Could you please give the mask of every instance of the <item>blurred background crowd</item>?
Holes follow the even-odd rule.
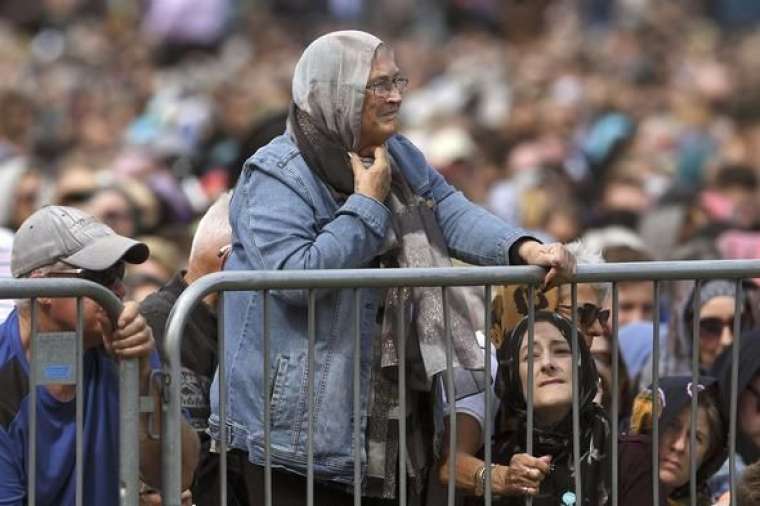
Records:
[[[530,0],[386,0],[378,3],[365,0],[4,0],[0,8],[0,226],[12,231],[35,209],[47,203],[82,206],[120,232],[146,240],[153,253],[152,261],[129,274],[137,299],[159,286],[185,261],[194,221],[220,193],[233,186],[245,158],[284,129],[292,69],[305,44],[320,33],[342,27],[360,27],[378,34],[395,48],[400,67],[411,79],[402,110],[404,132],[423,150],[432,164],[471,199],[544,237],[567,241],[592,232],[599,246],[624,245],[638,248],[654,259],[757,257],[760,241],[753,231],[760,219],[756,198],[760,155],[760,35],[755,29],[760,5],[750,0]]]
[[[152,258],[127,272],[130,297],[139,301],[167,282],[186,263],[197,220],[220,195],[234,186],[245,159],[285,129],[293,68],[305,45],[321,33],[354,26],[378,35],[395,49],[397,62],[410,81],[401,110],[403,132],[424,152],[432,166],[475,202],[544,239],[567,242],[580,238],[607,261],[760,258],[760,2],[751,0],[1,0],[0,5],[0,271],[7,270],[13,231],[36,209],[50,203],[82,207],[122,234],[148,243]],[[630,382],[648,384],[652,323],[645,328],[621,329],[620,340]],[[620,286],[620,325],[653,319],[651,283]],[[668,316],[683,311],[693,285],[668,285],[661,318],[670,322],[669,336],[684,335],[685,319]],[[609,373],[609,348],[593,352],[605,361]],[[700,365],[707,370],[715,357],[708,357]]]

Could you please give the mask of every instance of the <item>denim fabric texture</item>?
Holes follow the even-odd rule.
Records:
[[[343,202],[336,202],[327,187],[309,170],[293,140],[286,133],[255,153],[246,163],[229,206],[234,245],[224,270],[290,270],[362,268],[374,266],[392,217],[386,205],[362,194],[352,194]],[[269,300],[271,368],[268,385],[264,385],[262,307],[263,295],[259,292],[230,292],[225,295],[225,342],[228,442],[231,447],[247,451],[252,464],[264,465],[264,402],[271,403],[272,466],[306,474],[308,401],[307,396],[307,290],[271,290]],[[316,296],[316,341],[314,453],[315,478],[351,484],[353,480],[353,408],[354,314],[352,289],[317,291]],[[507,265],[510,246],[526,234],[471,203],[428,165],[422,153],[404,137],[397,135],[386,141],[388,149],[413,191],[432,205],[452,256],[469,263],[481,265]],[[361,289],[360,325],[362,337],[360,385],[362,436],[366,432],[367,404],[373,339],[379,334],[377,315],[382,293],[375,289]],[[210,434],[219,440],[218,374],[211,388]],[[365,441],[362,437],[362,469],[366,464]]]

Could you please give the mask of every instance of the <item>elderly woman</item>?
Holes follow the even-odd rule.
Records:
[[[690,469],[690,411],[691,399],[695,391],[699,391],[696,426],[697,458],[697,505],[704,506],[712,504],[711,495],[707,487],[707,480],[719,469],[726,458],[726,434],[718,407],[717,392],[717,382],[713,377],[702,376],[698,385],[694,387],[691,376],[668,376],[660,378],[658,394],[663,407],[659,417],[660,430],[659,449],[659,474],[660,486],[670,506],[690,505],[689,489]],[[631,433],[651,434],[653,422],[652,393],[651,387],[636,397],[631,418]]]
[[[571,322],[557,313],[538,311],[535,316],[533,356],[528,355],[528,318],[519,322],[503,346],[500,357],[497,391],[502,401],[500,410],[510,414],[514,424],[497,435],[495,450],[495,465],[492,470],[493,493],[500,497],[497,505],[522,505],[526,496],[533,496],[535,505],[574,504],[575,498],[572,444],[572,383]],[[578,331],[578,347],[580,360],[576,366],[579,380],[579,411],[581,423],[580,445],[582,466],[583,505],[605,505],[610,497],[610,439],[609,423],[602,409],[593,401],[598,392],[599,378],[584,336]],[[457,418],[456,486],[469,494],[483,495],[485,464],[476,454],[482,444],[480,426],[473,416],[460,412]],[[646,447],[622,437],[620,441],[619,505],[645,504],[651,498],[651,472],[646,471]],[[533,360],[534,456],[525,453],[527,409],[525,392],[528,388],[528,363]],[[449,460],[447,455],[440,469],[440,481],[447,482]]]
[[[396,133],[403,94],[408,82],[396,64],[393,50],[371,34],[355,31],[329,32],[308,45],[295,67],[287,131],[256,152],[245,164],[229,206],[233,246],[224,270],[297,270],[381,267],[450,267],[452,256],[479,265],[532,264],[550,267],[546,282],[573,270],[574,260],[561,244],[544,245],[469,202],[428,165],[423,154],[408,140]],[[229,292],[225,298],[226,376],[223,380],[229,401],[227,427],[230,447],[242,462],[243,481],[250,484],[250,503],[258,503],[265,476],[265,413],[270,407],[274,504],[302,504],[306,495],[310,411],[313,415],[313,464],[316,504],[354,504],[350,492],[356,466],[362,471],[363,496],[392,501],[399,496],[398,452],[409,455],[410,492],[420,492],[426,475],[426,397],[436,377],[446,368],[442,290],[427,287],[396,290],[361,289],[361,304],[354,313],[354,290],[318,290],[311,300],[303,290],[272,291],[268,299],[270,339],[265,347],[261,321],[265,295],[259,292]],[[449,304],[456,368],[476,370],[482,367],[482,358],[465,305],[455,290],[450,290]],[[409,378],[407,385],[408,413],[408,448],[399,448],[396,324],[399,309],[417,317],[406,319]],[[220,440],[218,377],[212,388],[210,434]],[[354,356],[360,354],[359,406],[354,405],[352,384]],[[477,391],[483,383],[475,372],[462,375],[468,385],[457,392]],[[314,307],[314,349],[309,350],[309,303]],[[359,441],[353,442],[354,423],[361,423]],[[355,347],[355,330],[360,330],[361,347]],[[263,370],[268,348],[271,368]]]

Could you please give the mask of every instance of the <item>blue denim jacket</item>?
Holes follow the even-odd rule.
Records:
[[[361,194],[352,194],[342,203],[337,203],[326,187],[307,166],[292,139],[286,134],[275,139],[246,162],[229,207],[234,244],[225,270],[339,269],[369,267],[380,252],[391,217],[389,209],[380,202]],[[306,471],[307,421],[307,298],[305,289],[270,292],[271,356],[270,385],[263,385],[262,334],[262,295],[257,292],[228,292],[225,297],[225,347],[229,446],[247,451],[252,463],[264,465],[263,427],[264,399],[272,405],[272,464],[304,475]],[[353,290],[317,291],[316,314],[316,335],[314,472],[317,479],[351,483],[353,478],[353,398],[352,387],[354,347]],[[525,234],[471,203],[429,166],[421,152],[402,136],[394,136],[386,144],[413,191],[432,203],[451,255],[469,263],[484,265],[507,265],[509,247]],[[361,289],[361,301],[361,434],[366,428],[372,339],[378,334],[377,314],[380,292],[375,289]],[[218,375],[211,389],[210,433],[219,440]],[[362,469],[366,464],[365,442],[362,436]]]

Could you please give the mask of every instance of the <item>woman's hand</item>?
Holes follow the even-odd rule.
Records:
[[[551,456],[545,456],[538,458],[523,453],[521,454],[515,454],[511,459],[509,466],[497,466],[493,472],[494,491],[502,495],[528,495],[533,496],[537,494],[541,483],[549,472],[551,460]]]

